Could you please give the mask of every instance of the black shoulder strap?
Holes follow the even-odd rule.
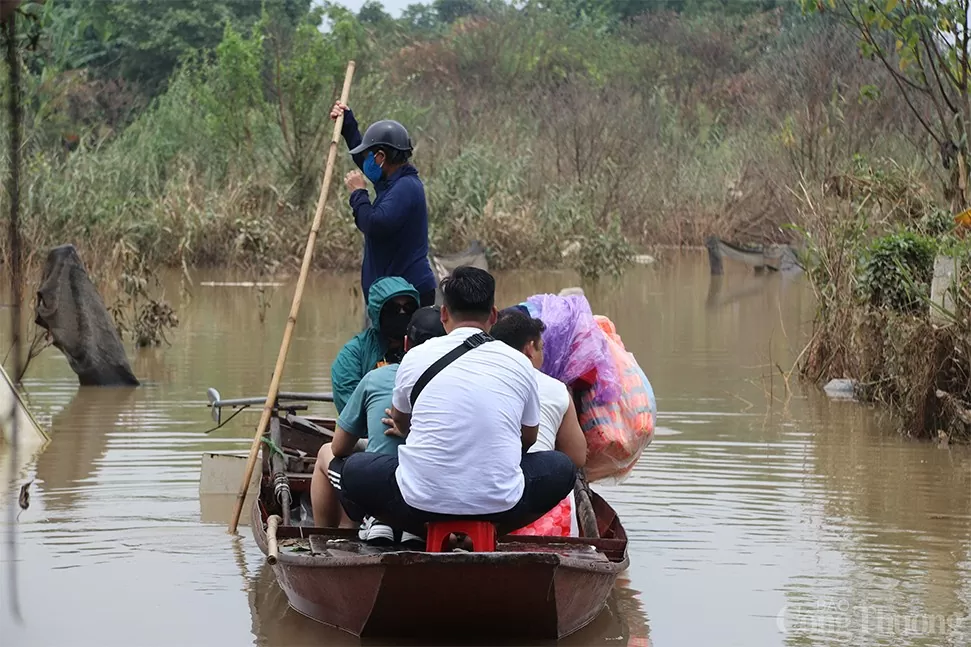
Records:
[[[428,383],[432,379],[447,366],[467,352],[487,342],[495,340],[485,332],[481,332],[471,336],[466,339],[462,343],[428,367],[418,379],[412,389],[410,396],[410,402],[413,410],[418,396]]]

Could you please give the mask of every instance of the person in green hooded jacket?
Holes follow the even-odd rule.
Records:
[[[348,341],[337,355],[331,367],[331,377],[334,402],[337,412],[341,413],[358,384],[369,371],[386,363],[398,363],[404,353],[404,338],[412,316],[419,306],[420,295],[414,286],[401,277],[383,277],[372,283],[368,295],[368,307],[369,327]]]

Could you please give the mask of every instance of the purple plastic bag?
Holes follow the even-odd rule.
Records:
[[[597,371],[594,400],[598,404],[616,401],[621,395],[620,380],[608,347],[606,337],[595,321],[588,301],[581,295],[559,296],[551,294],[542,294],[529,297],[525,303],[532,316],[543,321],[545,328],[543,335],[544,357],[542,372],[569,385],[592,369]]]

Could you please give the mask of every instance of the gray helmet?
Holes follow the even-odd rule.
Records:
[[[369,126],[364,134],[361,144],[350,151],[353,156],[375,147],[382,146],[397,150],[411,152],[413,148],[407,131],[399,122],[392,120],[381,120]]]

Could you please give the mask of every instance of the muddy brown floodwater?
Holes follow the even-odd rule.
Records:
[[[652,381],[660,407],[656,438],[626,483],[597,489],[619,510],[630,536],[630,569],[622,576],[606,614],[565,644],[680,646],[900,645],[967,646],[971,641],[971,456],[966,448],[944,449],[899,438],[887,416],[858,404],[832,401],[793,380],[788,394],[778,367],[789,370],[807,337],[814,303],[804,281],[728,273],[718,294],[711,294],[705,257],[695,254],[632,270],[621,283],[587,291],[595,312],[609,315]],[[277,646],[357,644],[355,640],[290,611],[245,524],[235,538],[225,532],[232,501],[200,501],[197,478],[203,450],[247,450],[259,414],[244,414],[213,434],[204,392],[213,385],[226,397],[265,395],[279,346],[293,285],[276,289],[263,326],[252,287],[205,287],[198,282],[232,277],[198,274],[190,299],[177,305],[182,326],[171,336],[171,347],[132,353],[133,368],[146,384],[135,391],[80,389],[64,358],[50,349],[34,362],[25,382],[34,411],[53,426],[53,442],[19,469],[16,482],[35,477],[31,505],[15,526],[22,625],[10,616],[10,552],[2,546],[2,645],[256,645]],[[355,276],[320,276],[309,282],[283,385],[289,391],[329,390],[329,362],[362,321]],[[571,273],[515,273],[498,275],[502,305],[576,283]],[[174,283],[168,298],[180,299]]]

